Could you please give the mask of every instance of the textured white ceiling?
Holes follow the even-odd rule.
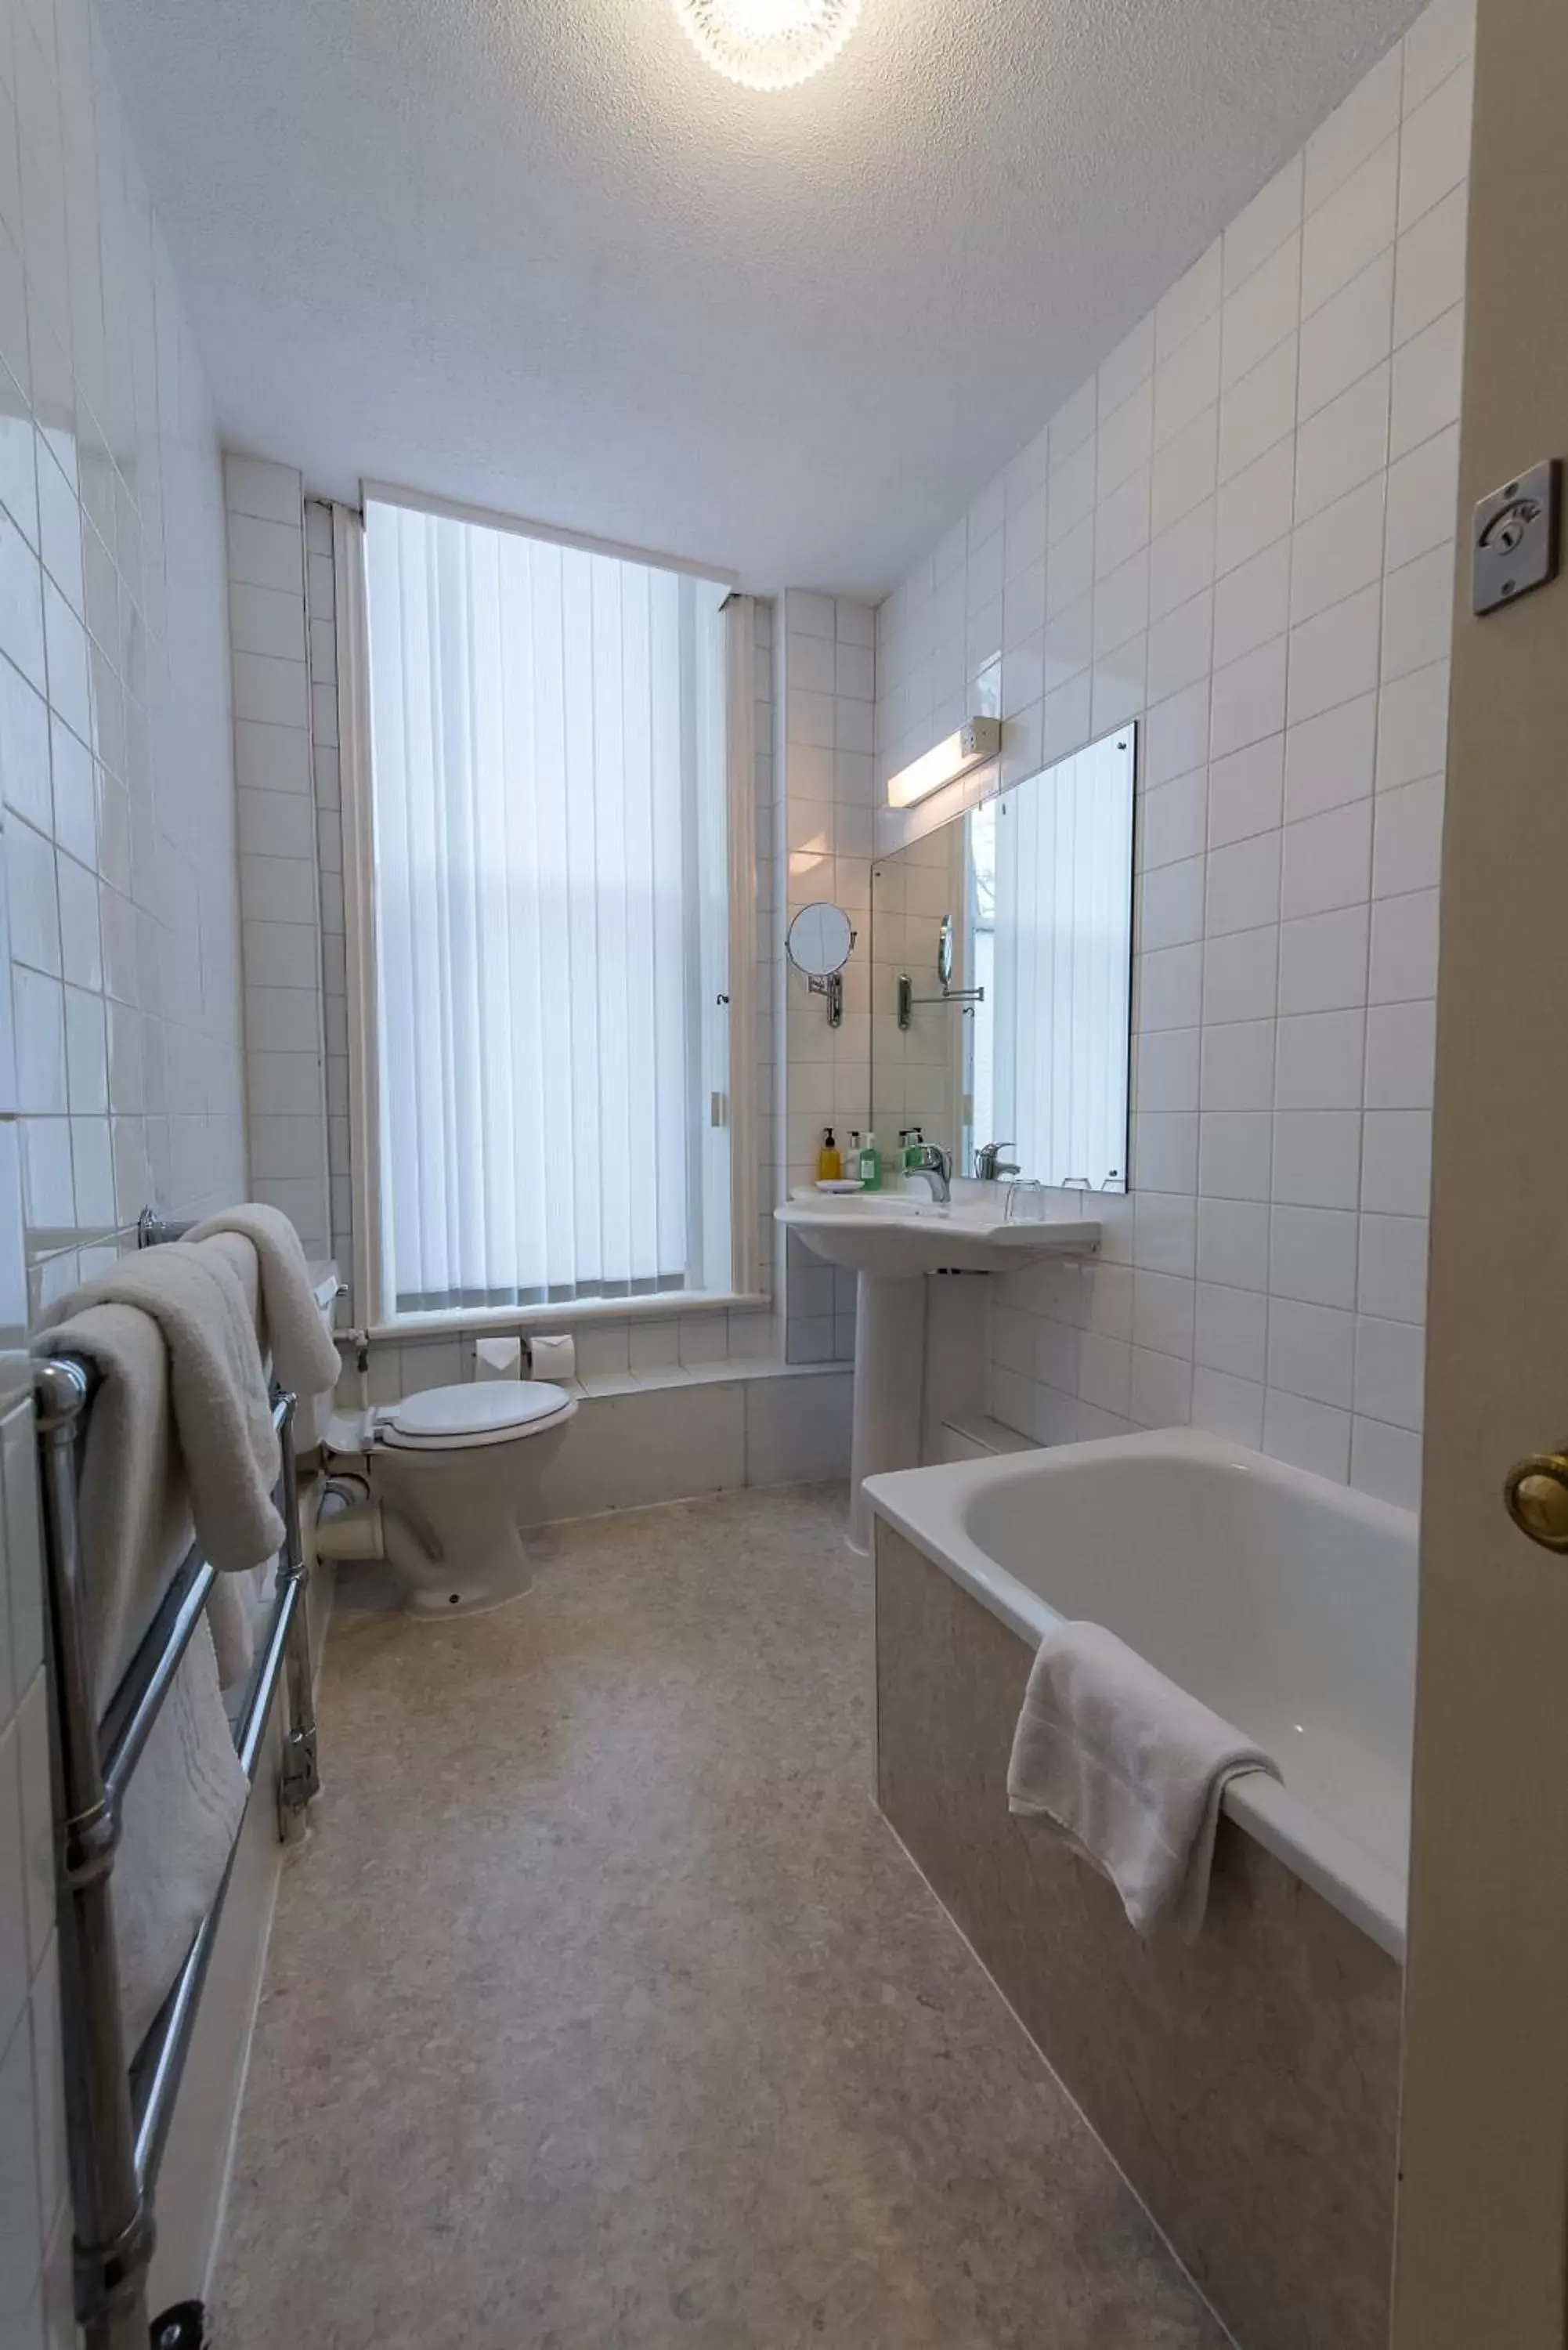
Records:
[[[311,487],[341,496],[375,476],[732,567],[761,590],[798,583],[880,595],[1314,127],[1415,12],[1407,0],[865,0],[861,27],[833,68],[792,92],[756,96],[716,77],[688,46],[667,0],[116,0],[105,12],[119,72],[232,442],[303,466]]]

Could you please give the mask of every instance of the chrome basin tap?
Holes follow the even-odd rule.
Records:
[[[977,1147],[974,1155],[974,1178],[981,1181],[995,1181],[1004,1175],[1015,1175],[1021,1171],[1017,1163],[1002,1160],[1000,1154],[1012,1145],[1006,1141],[992,1141]]]
[[[950,1201],[950,1155],[938,1145],[923,1143],[918,1147],[912,1159],[906,1166],[906,1174],[922,1176],[929,1185],[933,1201],[943,1204]]]

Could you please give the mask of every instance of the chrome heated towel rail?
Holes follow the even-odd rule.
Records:
[[[57,1912],[67,2149],[73,2210],[76,2314],[88,2350],[148,2350],[147,2277],[154,2241],[154,2188],[234,1857],[158,2015],[137,2051],[124,2047],[111,1897],[121,1799],[202,1610],[216,1572],[196,1549],[188,1554],[101,1720],[95,1703],[78,1500],[81,1459],[97,1380],[85,1360],[64,1354],[34,1364],[42,1494],[56,1799]],[[234,1740],[243,1769],[254,1784],[279,1681],[286,1691],[278,1794],[279,1835],[296,1836],[318,1784],[306,1606],[307,1570],[300,1550],[292,1393],[273,1399],[283,1461],[277,1497],[285,1528],[271,1608]]]

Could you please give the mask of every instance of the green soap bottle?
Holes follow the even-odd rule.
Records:
[[[883,1174],[882,1159],[873,1132],[867,1131],[860,1151],[857,1170],[862,1189],[868,1191],[878,1191],[882,1185]]]

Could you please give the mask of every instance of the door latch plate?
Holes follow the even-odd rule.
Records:
[[[1475,508],[1472,562],[1472,608],[1477,617],[1487,614],[1548,583],[1557,573],[1559,556],[1559,463],[1554,458],[1542,462],[1480,501]]]

